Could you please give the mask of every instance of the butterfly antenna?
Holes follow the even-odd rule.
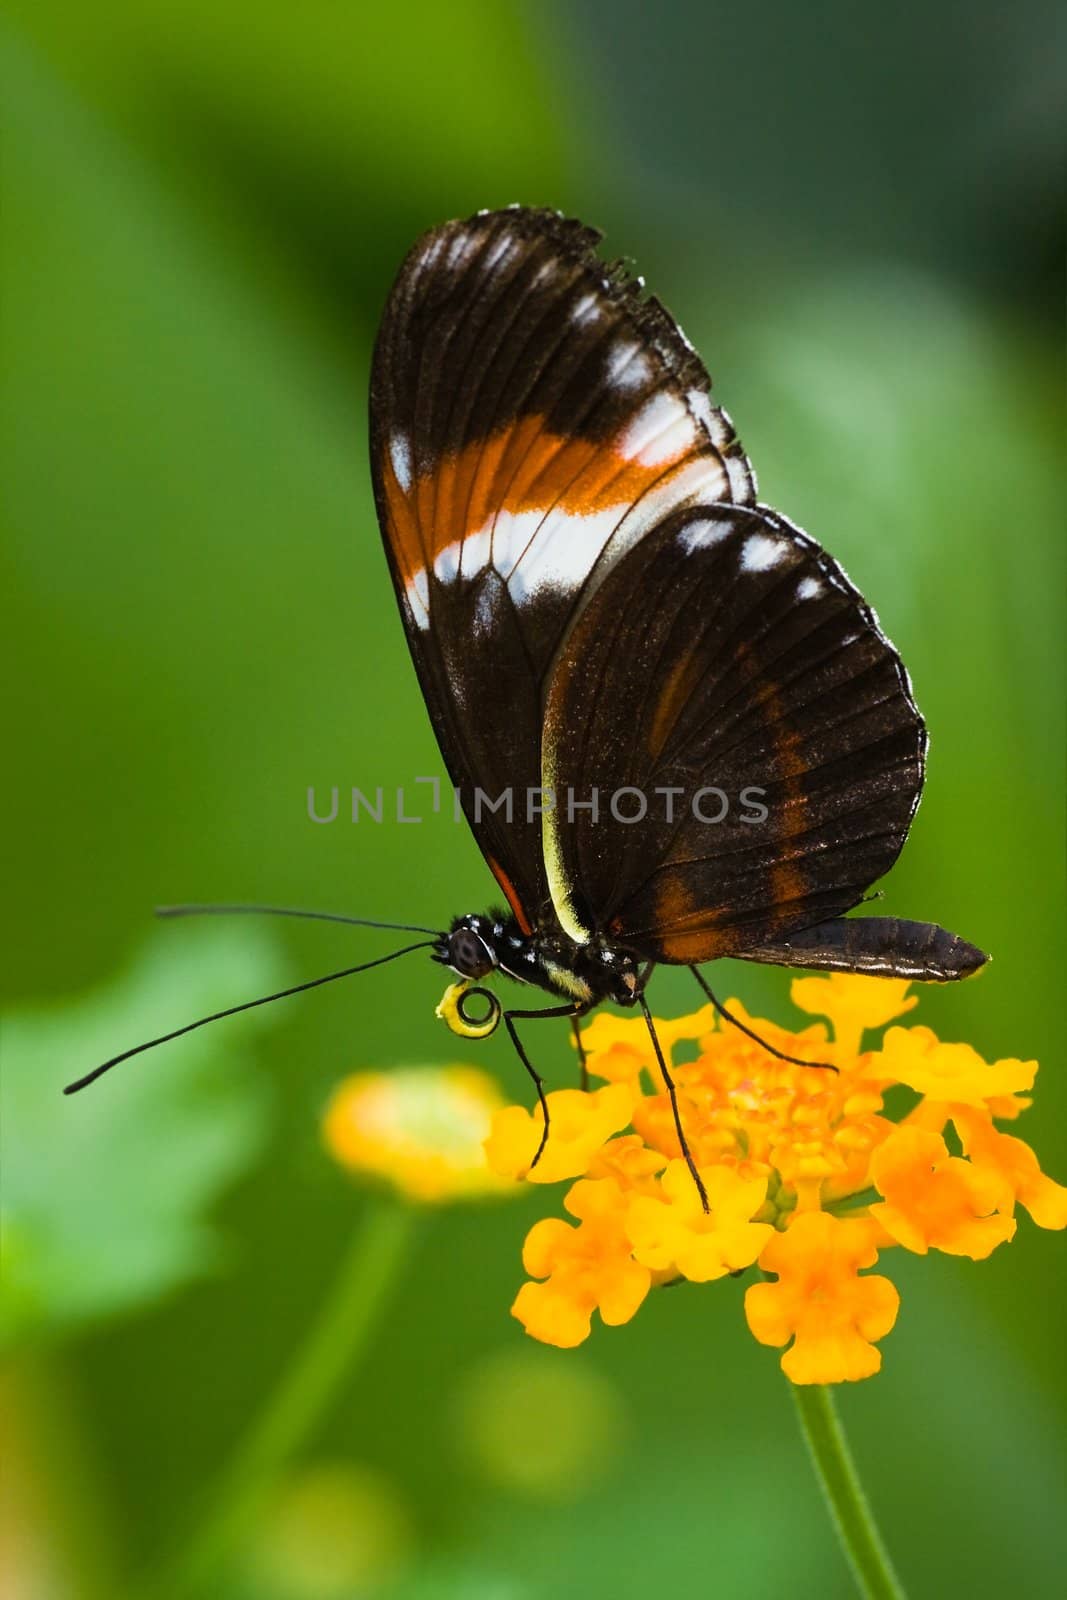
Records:
[[[155,915],[161,918],[175,918],[195,916],[252,915],[271,915],[325,921],[382,930],[412,932],[432,935],[439,931],[428,927],[360,918],[347,915],[298,908],[237,904],[183,904],[155,907]]]
[[[388,963],[414,951],[433,947],[435,940],[427,940],[404,947],[385,956],[320,977],[247,1002],[218,1011],[123,1052],[110,1059],[64,1088],[65,1095],[75,1093],[83,1089],[120,1063],[133,1057],[215,1021],[291,996]]]
[[[839,1069],[833,1063],[797,1058],[783,1052],[770,1044],[732,1014],[717,998],[698,969],[690,966],[690,970],[712,1005],[721,1017],[744,1034],[773,1057],[788,1063],[837,1073]]]

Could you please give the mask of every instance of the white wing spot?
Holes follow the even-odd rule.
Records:
[[[401,433],[396,433],[391,438],[389,448],[390,458],[395,476],[401,489],[405,494],[410,491],[412,480],[412,467],[410,447],[407,437]]]
[[[609,358],[607,373],[607,382],[624,391],[639,388],[652,377],[652,369],[647,357],[637,343],[624,343],[616,346]]]
[[[439,552],[434,562],[434,574],[441,583],[448,583],[454,580],[458,572],[461,549],[460,541],[454,541]]]
[[[729,442],[731,430],[724,418],[724,414],[713,406],[707,393],[699,389],[690,389],[685,396],[690,412],[706,431],[712,442],[720,449]]]
[[[406,593],[416,623],[422,630],[429,627],[429,591],[427,573],[422,568],[406,586]]]
[[[511,566],[506,575],[507,586],[514,601],[519,605],[543,590],[570,595],[584,582],[592,565],[611,537],[626,512],[626,504],[620,504],[587,516],[558,510],[520,514],[510,520],[508,550]],[[503,549],[495,543],[494,565],[504,576]],[[497,536],[501,531],[498,517]]]
[[[796,599],[803,600],[813,598],[823,592],[823,585],[819,580],[811,576],[807,576],[800,581],[796,590]]]
[[[691,553],[695,550],[710,548],[726,539],[732,533],[732,526],[727,520],[712,521],[705,518],[688,523],[679,533],[678,542],[687,553]]]
[[[491,540],[493,568],[507,581],[530,542],[538,538],[547,514],[542,508],[519,512],[501,510],[487,523],[485,528],[473,536],[476,541]],[[537,549],[536,541],[532,548]]]
[[[481,265],[484,271],[493,271],[503,264],[513,252],[517,242],[514,237],[505,233],[491,248],[483,258]]]
[[[601,315],[601,308],[597,296],[591,293],[582,297],[573,307],[571,313],[571,321],[580,326],[595,323]]]
[[[778,564],[786,558],[790,547],[787,541],[770,537],[764,534],[753,534],[746,539],[742,548],[741,567],[743,571],[754,572],[766,571]]]
[[[752,495],[755,489],[755,475],[742,456],[729,454],[723,457],[728,486],[728,497],[736,503],[745,503]]]
[[[627,459],[649,467],[668,463],[685,454],[697,441],[692,417],[684,404],[671,392],[660,392],[645,403],[627,427],[617,446],[618,453]]]
[[[460,544],[459,567],[464,578],[472,578],[488,566],[490,558],[492,531],[490,525],[467,537]]]
[[[447,248],[445,260],[443,264],[447,271],[451,271],[461,266],[462,258],[473,248],[473,241],[471,235],[461,232],[452,239]]]

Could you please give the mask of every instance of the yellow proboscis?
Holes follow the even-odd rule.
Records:
[[[490,991],[479,987],[466,980],[462,980],[447,987],[435,1012],[436,1016],[443,1020],[454,1034],[467,1039],[481,1039],[490,1036],[498,1026],[501,1012],[500,1003]],[[475,995],[488,1001],[491,1007],[486,1017],[479,1021],[465,1016],[463,1004],[466,998]]]

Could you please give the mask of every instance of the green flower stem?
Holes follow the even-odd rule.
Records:
[[[217,1592],[211,1581],[254,1523],[266,1495],[284,1465],[312,1433],[342,1381],[360,1359],[382,1317],[409,1250],[415,1227],[416,1210],[395,1201],[380,1201],[369,1206],[356,1229],[347,1254],[303,1344],[208,1501],[207,1519],[195,1533],[156,1593],[179,1595]]]
[[[862,1596],[867,1600],[904,1600],[904,1593],[880,1536],[848,1446],[830,1386],[791,1385],[802,1428],[816,1472],[825,1495],[842,1546]]]

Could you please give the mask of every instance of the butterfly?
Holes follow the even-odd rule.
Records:
[[[481,1038],[502,1022],[537,1091],[544,1121],[537,1160],[550,1131],[545,1089],[515,1026],[533,1016],[577,1019],[605,1000],[642,1011],[673,1107],[680,1146],[703,1196],[645,995],[658,964],[687,966],[726,1021],[750,1031],[716,999],[700,967],[724,956],[793,967],[949,982],[977,971],[987,959],[979,949],[936,925],[887,917],[847,917],[900,854],[923,787],[926,735],[905,668],[870,608],[834,559],[783,515],[758,502],[755,474],[726,413],[711,400],[709,374],[674,319],[621,264],[600,258],[598,232],[553,211],[516,206],[433,227],[411,249],[389,294],[375,345],[370,390],[370,457],[376,508],[408,645],[447,771],[506,908],[457,916],[445,931],[419,927],[434,958],[456,977],[438,1010],[458,1033]],[[495,973],[550,996],[554,1004],[505,1008],[481,983]],[[374,961],[283,991],[287,995],[380,963]],[[171,912],[281,909],[237,907],[178,907]],[[135,1049],[79,1080],[79,1088]]]
[[[711,400],[709,374],[674,319],[621,265],[598,257],[598,232],[548,210],[513,207],[434,227],[409,252],[389,296],[374,352],[369,438],[375,499],[405,633],[446,768],[508,911],[458,916],[432,953],[467,984],[497,972],[555,997],[552,1008],[503,1010],[505,1026],[548,1107],[513,1024],[528,1015],[579,1017],[605,999],[648,1012],[646,982],[658,963],[689,966],[717,1006],[699,966],[725,956],[788,966],[943,981],[974,973],[987,959],[976,947],[932,924],[880,917],[846,918],[901,851],[923,787],[926,734],[904,666],[873,612],[833,558],[788,519],[758,501],[755,474],[726,413]],[[748,793],[761,817],[729,802]]]

